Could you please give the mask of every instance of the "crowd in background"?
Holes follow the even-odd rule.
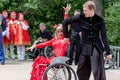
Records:
[[[20,62],[21,61],[25,60],[25,46],[27,45],[31,45],[30,37],[29,36],[28,31],[29,25],[27,21],[25,20],[24,19],[24,14],[22,13],[18,13],[18,14],[14,11],[10,12],[10,16],[9,13],[7,10],[4,10],[1,15],[2,21],[2,25],[1,23],[2,29],[2,42],[4,57],[3,55],[4,59],[4,63],[5,61],[5,59],[10,59],[15,60],[16,58],[15,53],[16,53],[15,51],[17,51],[17,58]],[[32,44],[34,45],[40,43],[45,42],[53,38],[51,37],[54,37],[54,34],[50,34],[52,33],[46,28],[46,24],[44,23],[40,23],[39,28],[40,31],[38,36],[37,37],[38,39]],[[70,46],[70,51],[68,52],[71,52],[69,56],[67,51],[67,54],[70,58],[70,60],[74,61],[73,56],[73,52],[76,52],[78,55],[76,56],[77,58],[76,66],[77,65],[79,58],[78,60],[78,56],[80,53],[77,52],[80,50],[74,51],[77,49],[73,50],[73,48],[77,48],[74,43],[72,44],[73,43],[69,44],[73,46]],[[78,37],[78,31],[77,29],[80,27],[77,25],[72,25],[72,27],[73,27],[71,31],[73,32],[71,32],[72,34],[70,35],[75,35],[75,36],[77,35]],[[68,14],[70,10],[71,6],[72,5],[67,5],[66,9],[65,7],[64,10],[64,19],[67,19],[68,18]],[[77,12],[79,15],[80,11],[79,10],[75,10],[74,14],[77,15]],[[35,53],[33,54],[35,54],[35,58],[40,54],[37,52]],[[54,26],[53,24],[53,29],[55,30],[57,26],[56,23]],[[72,65],[72,62],[68,61],[68,64]],[[16,50],[15,50],[15,46],[18,49]],[[74,29],[77,30],[77,31],[73,31]],[[78,28],[73,28],[77,26]],[[71,43],[72,41],[74,39],[71,39]],[[11,48],[10,49],[10,50],[7,49]],[[69,29],[70,31],[70,26]],[[79,43],[79,40],[78,41]]]
[[[6,10],[4,10],[1,15],[1,23],[2,21],[1,25],[2,31],[1,35],[2,33],[2,39],[1,37],[2,43],[3,44],[0,44],[1,45],[3,46],[3,50],[2,50],[4,54],[2,57],[3,57],[4,61],[5,64],[5,59],[7,59],[11,58],[11,59],[15,60],[15,53],[14,46],[18,47],[17,48],[17,58],[20,62],[21,61],[25,60],[25,47],[26,45],[30,45],[31,43],[30,38],[28,32],[28,30],[29,26],[27,21],[23,19],[25,18],[24,17],[23,13],[18,13],[18,14],[15,12],[14,11],[10,12],[10,17],[8,11]],[[10,57],[8,55],[8,46],[10,46]]]

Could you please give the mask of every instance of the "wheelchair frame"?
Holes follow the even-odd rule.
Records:
[[[70,65],[66,64],[66,61],[70,58],[64,57],[54,57],[52,61],[51,60],[50,65],[46,64],[38,64],[37,69],[36,75],[38,76],[37,79],[38,80],[39,80],[39,72],[40,74],[39,70],[39,66],[47,66],[47,67],[44,72],[43,77],[43,79],[41,80],[77,80],[77,77],[75,72],[71,67]],[[51,57],[52,55],[53,57],[53,48],[52,50],[51,46],[48,46],[44,48],[42,52],[38,52],[41,54],[37,56],[43,56],[47,58]],[[52,69],[53,71],[53,76],[49,77],[50,74],[49,73]]]
[[[77,80],[77,77],[75,72],[67,63],[66,65],[66,61],[70,58],[64,57],[57,57],[53,58],[53,59],[50,64],[51,65],[43,64],[39,64],[39,66],[47,66],[46,70],[44,72],[43,79],[41,80]]]

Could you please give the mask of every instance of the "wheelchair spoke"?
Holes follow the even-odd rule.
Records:
[[[67,75],[69,75],[68,71],[64,65],[64,67],[62,66],[57,66],[52,68],[48,71],[47,75],[48,79],[49,80],[70,80],[68,78],[70,77]]]
[[[43,80],[47,80],[45,79],[50,80],[77,80],[77,78],[76,74],[72,68],[68,65],[64,63],[54,63],[56,64],[49,65],[45,71],[43,76]],[[46,78],[46,76],[47,76],[47,77]]]

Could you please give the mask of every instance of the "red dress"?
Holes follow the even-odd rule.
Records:
[[[23,32],[23,44],[26,45],[31,45],[30,37],[28,31],[28,30],[23,28],[22,30]],[[29,26],[27,22],[28,21],[23,20],[23,22],[26,26],[26,28],[29,27]]]
[[[8,22],[9,32],[10,44],[14,44],[15,36],[15,32],[16,24],[16,20],[12,20],[12,19]]]
[[[39,66],[39,67],[38,69],[38,64],[50,64],[51,60],[55,57],[46,58],[42,56],[40,56],[36,58],[32,66],[33,68],[31,73],[31,77],[30,80],[42,80],[43,74],[46,68],[46,66]],[[36,48],[42,48],[46,46],[52,46],[54,50],[54,55],[57,56],[64,56],[68,45],[68,42],[62,42],[63,38],[62,39],[58,39],[54,38],[53,39],[47,42],[46,42],[36,45]],[[37,73],[40,72],[40,74]]]
[[[21,21],[18,20],[16,24],[16,29],[15,40],[14,45],[30,45],[30,38],[27,30],[29,26],[28,25],[28,24],[25,20]],[[23,22],[24,25],[22,25]]]
[[[16,29],[15,40],[14,45],[22,45],[23,43],[23,37],[22,30],[22,26],[20,22],[21,21],[17,21],[16,25]]]

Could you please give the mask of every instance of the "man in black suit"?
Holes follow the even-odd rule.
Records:
[[[92,70],[94,78],[94,80],[106,80],[105,72],[104,67],[103,56],[103,52],[105,49],[107,56],[106,54],[107,59],[111,59],[112,57],[110,53],[110,48],[108,44],[106,32],[106,29],[104,19],[96,14],[95,13],[96,6],[94,2],[92,1],[88,1],[83,4],[83,12],[85,13],[77,16],[74,16],[63,21],[63,31],[66,38],[69,38],[67,27],[67,25],[71,24],[75,22],[76,22],[80,23],[82,30],[82,47],[81,54],[78,65],[77,72],[77,73],[79,80],[89,80],[90,74],[91,74],[91,70]]]
[[[75,59],[75,65],[77,65],[79,60],[80,52],[81,50],[80,50],[81,48],[80,48],[80,45],[81,45],[81,27],[80,27],[80,24],[75,22],[75,23],[73,23],[71,25],[70,49],[69,49],[69,57],[70,58],[68,62],[68,64],[72,65],[73,60]],[[75,16],[80,14],[80,10],[79,9],[77,9],[74,12],[75,17]],[[73,59],[73,55],[75,55],[74,59]],[[75,53],[75,54],[74,53]]]

